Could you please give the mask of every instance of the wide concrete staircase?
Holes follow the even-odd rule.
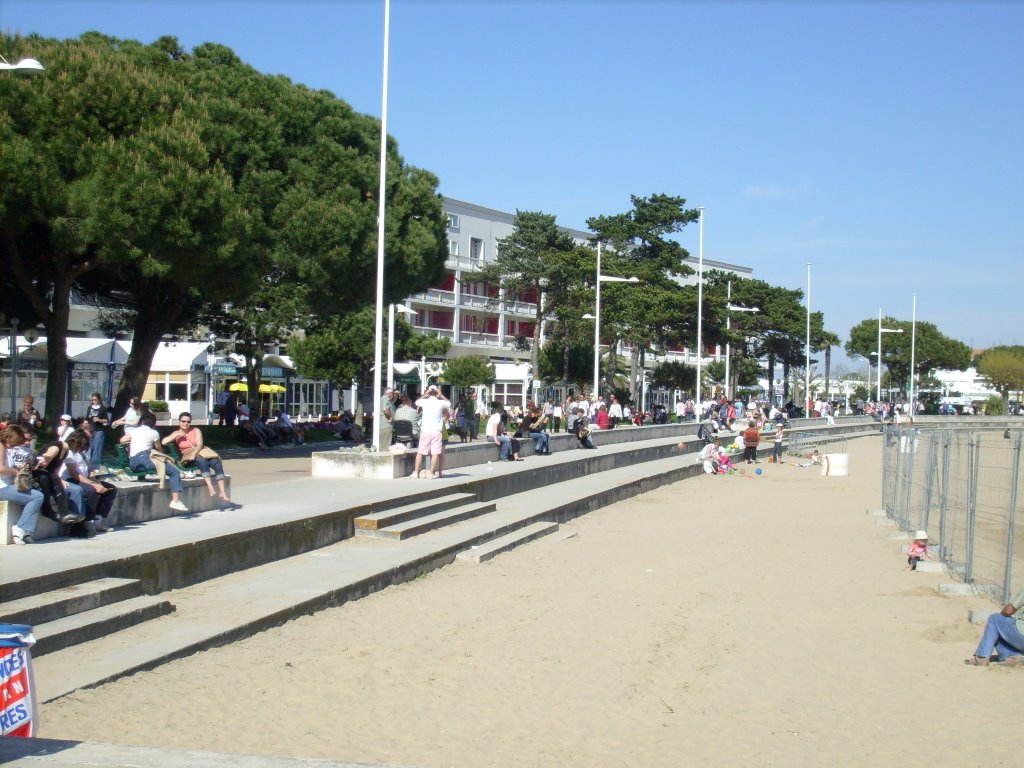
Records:
[[[106,556],[4,580],[0,620],[36,626],[37,686],[44,701],[239,639],[305,614],[344,603],[455,561],[483,562],[518,545],[557,532],[560,522],[661,486],[700,474],[695,424],[598,432],[599,451],[557,449],[552,457],[535,457],[524,463],[495,462],[466,467],[445,480],[337,481],[319,487],[323,493],[286,506],[266,498],[268,513],[252,505],[252,515],[227,513],[199,529],[184,536],[172,529],[180,520],[155,521],[144,528],[164,526],[153,543]],[[844,424],[848,435],[879,434],[876,424],[865,422]],[[280,494],[292,498],[296,492],[288,487]]]

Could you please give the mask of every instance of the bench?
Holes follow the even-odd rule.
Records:
[[[134,525],[156,520],[199,513],[219,509],[223,503],[216,497],[210,497],[203,478],[182,478],[183,489],[180,497],[190,511],[184,514],[168,508],[171,498],[169,490],[160,490],[157,483],[134,480],[122,481],[103,478],[117,487],[117,495],[108,518],[108,524],[112,526]],[[11,526],[16,524],[22,512],[22,505],[14,502],[0,501],[0,519],[4,524],[0,544],[12,545]],[[65,536],[67,527],[40,515],[33,539],[37,540]],[[230,494],[230,477],[225,477],[226,488]]]

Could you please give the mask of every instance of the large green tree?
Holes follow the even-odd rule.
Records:
[[[47,63],[46,75],[32,80],[0,77],[0,250],[11,267],[0,278],[32,311],[31,320],[46,323],[50,353],[47,410],[51,416],[63,407],[66,376],[66,331],[72,289],[100,290],[121,298],[133,314],[133,344],[119,399],[140,390],[161,337],[192,325],[204,305],[240,307],[269,274],[302,296],[311,325],[327,326],[330,317],[355,311],[374,300],[377,200],[387,194],[386,301],[423,289],[441,277],[445,256],[445,221],[434,175],[405,165],[389,138],[386,190],[378,190],[379,123],[331,95],[258,73],[221,45],[205,44],[188,53],[171,37],[147,45],[89,33],[76,40],[0,38],[5,51],[27,50]]]
[[[607,282],[602,288],[601,329],[610,346],[609,360],[614,361],[616,348],[620,340],[628,340],[632,346],[630,366],[630,390],[632,398],[636,400],[645,351],[656,344],[666,346],[695,338],[696,290],[681,285],[680,279],[694,272],[684,262],[689,253],[672,236],[700,218],[698,209],[687,209],[685,198],[661,194],[654,194],[648,197],[631,196],[632,209],[623,213],[591,217],[586,223],[595,234],[595,240],[608,245],[602,256],[601,272],[608,275],[640,278],[640,285]],[[616,370],[613,362],[607,369],[606,387],[612,388]]]
[[[882,362],[888,368],[892,385],[906,390],[911,372],[911,348],[913,335],[915,367],[917,375],[924,376],[937,369],[964,370],[972,364],[971,348],[963,342],[948,337],[941,333],[933,323],[917,321],[914,334],[914,323],[884,316],[881,321],[883,329],[901,329],[903,333],[885,333],[882,342]],[[871,360],[874,367],[878,365],[877,356],[871,353],[877,352],[879,319],[875,317],[863,320],[850,330],[850,337],[844,347],[847,355],[857,354]]]
[[[986,377],[990,385],[1000,393],[1002,400],[1002,410],[1004,415],[1009,415],[1009,399],[1010,393],[1024,391],[1024,346],[999,346],[988,349],[978,358],[977,365],[978,372]]]
[[[539,362],[542,322],[546,314],[563,302],[575,276],[575,245],[571,236],[558,228],[555,216],[541,212],[517,211],[513,224],[514,228],[511,234],[499,241],[497,257],[482,268],[476,278],[488,284],[501,287],[504,301],[517,300],[524,296],[532,298],[535,306],[531,352],[532,371],[536,377],[540,369]]]

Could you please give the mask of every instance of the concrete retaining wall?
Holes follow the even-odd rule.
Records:
[[[219,508],[218,499],[209,495],[203,478],[182,479],[181,501],[189,508],[190,513],[182,513],[169,509],[171,498],[169,489],[160,490],[157,482],[141,481],[113,482],[118,490],[108,521],[112,525],[128,525],[213,510]],[[11,526],[16,524],[22,512],[22,505],[12,502],[0,501],[0,517],[5,523],[3,542],[8,545],[12,545]],[[66,536],[67,527],[40,515],[33,537],[37,540]],[[230,496],[230,477],[226,477],[225,484]]]

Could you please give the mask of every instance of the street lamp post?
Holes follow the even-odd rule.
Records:
[[[912,322],[911,345],[910,381],[909,392],[909,408],[911,417],[915,416],[915,378],[916,374],[915,369],[916,333],[916,292],[912,300]]]
[[[876,391],[876,402],[881,402],[881,387],[882,355],[882,333],[903,333],[903,329],[891,329],[882,327],[882,311],[879,307],[877,345],[878,369]]]
[[[395,386],[394,365],[394,338],[395,310],[405,314],[410,317],[414,317],[419,314],[403,304],[395,304],[393,303],[389,305],[388,339],[387,378],[388,386],[393,388]]]
[[[697,417],[699,421],[702,417],[701,380],[702,327],[703,276],[703,238],[704,208],[699,206],[699,238],[698,261],[698,303],[697,324],[695,401],[698,413]]]
[[[810,386],[810,347],[811,343],[810,339],[811,329],[811,263],[807,262],[807,287],[806,310],[806,330],[805,353],[805,413],[811,416],[811,402],[809,384]]]
[[[601,303],[601,282],[621,282],[636,283],[640,280],[635,276],[627,278],[601,275],[601,240],[597,244],[596,276],[595,314],[593,318],[595,323],[594,348],[593,393],[596,397],[599,390],[600,364],[600,325]],[[583,319],[588,319],[585,314]]]
[[[731,385],[730,371],[731,345],[727,340],[726,348],[725,367],[725,383],[726,397],[731,400],[733,396]],[[726,307],[729,312],[735,311],[753,313],[760,312],[760,307],[749,308],[731,304],[731,281],[727,282],[727,299],[729,302]],[[731,314],[727,314],[727,331],[731,330]]]
[[[383,313],[384,307],[384,248],[385,226],[387,157],[387,116],[388,94],[389,36],[390,0],[385,0],[382,101],[378,201],[377,256],[374,365],[372,400],[373,398],[373,428],[371,442],[371,450],[376,451],[380,450],[381,422],[384,416],[381,412],[382,382]],[[383,446],[385,452],[390,446]]]

